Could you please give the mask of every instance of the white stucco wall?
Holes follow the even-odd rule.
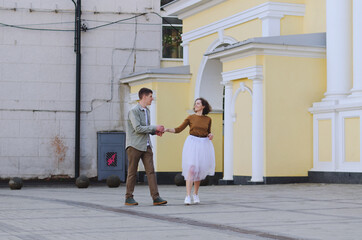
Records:
[[[75,86],[75,73],[74,32],[34,31],[0,26],[0,179],[17,176],[25,178],[45,178],[54,175],[66,175],[74,178]],[[97,131],[124,130],[125,113],[128,107],[128,87],[119,85],[117,79],[122,75],[160,66],[161,38],[161,18],[152,13],[126,22],[92,30],[82,33],[82,50],[81,157],[81,173],[90,177],[97,176]],[[54,1],[44,0],[0,0],[0,23],[18,25],[48,23],[64,23],[47,25],[32,25],[26,27],[70,29],[74,29],[74,3],[70,0],[58,0]],[[82,17],[89,28],[105,23],[122,19],[146,12],[159,12],[160,0],[82,0]],[[47,11],[57,9],[58,13]],[[17,8],[15,11],[5,8]],[[56,150],[56,146],[60,147],[60,152]],[[60,140],[55,145],[53,140]],[[121,14],[110,13],[120,11]],[[94,11],[101,12],[94,15]]]

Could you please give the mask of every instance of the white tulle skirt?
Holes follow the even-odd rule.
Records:
[[[196,181],[200,181],[206,178],[207,174],[213,176],[215,172],[215,157],[214,148],[212,142],[207,138],[202,138],[189,135],[186,140],[184,144],[182,156],[182,174],[186,180]]]

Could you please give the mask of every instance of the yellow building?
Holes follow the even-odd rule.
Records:
[[[183,20],[182,44],[183,48],[183,66],[151,70],[121,79],[121,83],[129,84],[134,102],[138,90],[142,87],[149,87],[155,91],[156,101],[151,107],[154,122],[170,127],[177,127],[191,112],[194,98],[203,97],[210,101],[214,110],[210,115],[213,120],[212,132],[216,135],[213,141],[216,155],[216,172],[221,184],[242,184],[308,182],[357,182],[362,170],[360,150],[361,146],[362,82],[362,15],[357,12],[362,9],[362,1],[357,0],[176,0],[162,7],[167,15],[174,15]],[[187,132],[176,135],[165,135],[161,138],[154,138],[156,170],[160,179],[166,179],[181,171],[181,151]]]

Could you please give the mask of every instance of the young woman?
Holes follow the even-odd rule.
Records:
[[[206,115],[211,111],[211,107],[205,99],[201,98],[197,98],[194,103],[194,110],[195,114],[188,116],[180,126],[176,128],[166,129],[165,132],[178,133],[184,130],[188,125],[190,128],[189,134],[184,144],[182,156],[182,174],[186,181],[186,197],[184,203],[187,205],[191,204],[191,193],[192,187],[194,184],[193,201],[196,204],[200,203],[200,199],[198,193],[201,180],[205,179],[207,175],[214,175],[215,171],[215,157],[214,148],[212,143],[213,135],[211,132],[211,118]]]

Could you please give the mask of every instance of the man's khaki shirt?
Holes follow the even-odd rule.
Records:
[[[156,131],[156,125],[150,125],[150,111],[146,106],[145,110],[139,103],[129,111],[128,116],[126,132],[126,148],[130,147],[130,146],[140,151],[147,151],[147,142],[148,140],[151,147],[152,147],[149,135],[150,134],[154,135]],[[147,117],[147,124],[146,121],[146,117],[144,111],[146,111]]]

